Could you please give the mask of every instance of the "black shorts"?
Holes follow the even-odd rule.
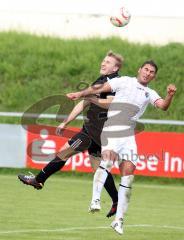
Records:
[[[100,157],[101,155],[101,146],[96,143],[89,135],[86,129],[83,127],[81,131],[77,134],[72,137],[68,142],[71,147],[77,152],[82,152],[86,150],[88,150],[88,153],[96,157]]]

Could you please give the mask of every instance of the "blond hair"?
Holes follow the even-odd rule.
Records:
[[[107,53],[107,56],[112,57],[116,60],[116,65],[118,68],[119,70],[121,68],[124,62],[124,59],[122,55],[115,53],[111,50]]]

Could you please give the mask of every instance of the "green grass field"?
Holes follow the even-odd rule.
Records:
[[[0,239],[3,240],[48,240],[107,240],[114,240],[122,238],[128,240],[179,240],[183,239],[184,233],[184,195],[183,186],[176,184],[161,185],[153,183],[140,183],[135,181],[129,210],[125,220],[124,235],[120,236],[112,230],[109,226],[112,220],[105,217],[106,213],[109,209],[111,203],[104,189],[102,197],[102,212],[95,214],[89,214],[87,210],[91,198],[92,176],[88,178],[77,176],[62,176],[61,174],[51,177],[42,191],[38,191],[29,186],[24,185],[18,181],[16,174],[12,174],[0,173]]]

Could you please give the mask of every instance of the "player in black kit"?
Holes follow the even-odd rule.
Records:
[[[79,152],[83,152],[84,150],[88,150],[92,168],[93,168],[94,172],[98,167],[100,163],[101,151],[101,146],[100,137],[104,123],[107,118],[107,110],[99,106],[104,104],[108,105],[111,101],[115,93],[110,92],[108,93],[102,93],[98,96],[102,102],[98,106],[86,100],[83,100],[77,104],[67,118],[57,127],[56,132],[59,136],[67,124],[76,118],[78,114],[82,112],[84,108],[88,107],[87,115],[87,119],[84,123],[81,131],[77,134],[72,137],[61,149],[54,159],[47,164],[36,176],[30,175],[19,174],[18,177],[24,184],[30,185],[37,189],[42,189],[46,180],[53,174],[63,168],[68,158],[75,154]],[[91,85],[98,84],[104,84],[107,80],[118,76],[118,72],[122,65],[123,59],[121,55],[114,53],[111,51],[106,55],[101,64],[100,72],[101,76]],[[110,196],[112,200],[112,206],[110,210],[107,215],[107,217],[113,216],[116,212],[117,205],[118,199],[118,193],[115,185],[114,180],[110,172],[109,171],[107,179],[104,186],[106,190]]]

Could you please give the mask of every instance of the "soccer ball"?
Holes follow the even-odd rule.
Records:
[[[131,17],[131,15],[127,8],[123,7],[121,7],[118,11],[118,12],[114,14],[110,17],[110,21],[114,26],[118,27],[122,27],[126,26],[129,22]]]

